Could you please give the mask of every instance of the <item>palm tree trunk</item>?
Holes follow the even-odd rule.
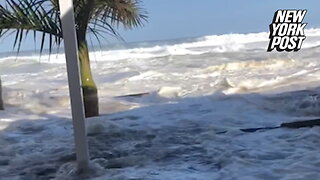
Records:
[[[81,78],[82,84],[83,96],[85,112],[85,116],[88,117],[99,116],[99,109],[98,94],[97,87],[93,79],[91,71],[89,56],[88,48],[86,40],[80,40],[78,39],[79,43],[78,48],[79,52],[80,68]]]

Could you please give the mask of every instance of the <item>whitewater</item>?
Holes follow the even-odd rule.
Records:
[[[320,118],[319,84],[320,80],[320,29],[309,29],[305,31],[307,38],[298,52],[267,52],[269,32],[256,33],[215,35],[177,40],[133,43],[122,45],[91,48],[90,54],[92,70],[99,90],[100,117],[87,119],[87,127],[92,165],[96,170],[86,177],[75,177],[73,166],[75,158],[65,59],[63,52],[39,55],[33,52],[21,52],[18,57],[13,53],[0,53],[0,74],[2,82],[5,111],[0,111],[0,180],[57,180],[80,179],[103,180],[212,180],[216,179],[231,180],[235,179],[246,180],[266,179],[297,180],[315,180],[320,179],[318,168],[320,164],[320,156],[318,148],[320,144],[320,128],[283,129],[263,130],[252,133],[243,132],[239,129],[277,126],[284,122],[308,119]],[[133,94],[142,94],[138,96],[125,96]]]

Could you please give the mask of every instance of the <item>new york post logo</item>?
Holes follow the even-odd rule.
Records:
[[[270,34],[269,38],[270,40],[269,45],[267,51],[270,52],[275,49],[280,52],[283,51],[287,51],[287,52],[300,50],[303,43],[303,42],[306,38],[304,30],[307,24],[308,23],[303,23],[303,20],[307,12],[307,10],[279,10],[274,13],[273,23],[269,25],[270,30]]]

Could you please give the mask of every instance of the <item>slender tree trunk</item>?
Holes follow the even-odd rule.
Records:
[[[3,102],[2,97],[2,89],[1,76],[0,79],[0,110],[4,110]]]
[[[78,46],[79,51],[80,67],[81,78],[82,84],[83,96],[85,112],[86,117],[100,116],[99,115],[99,109],[98,94],[97,87],[93,79],[91,71],[89,56],[88,48],[86,40],[84,40],[78,39],[79,47]]]

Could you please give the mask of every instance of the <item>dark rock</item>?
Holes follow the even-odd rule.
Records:
[[[312,120],[296,121],[295,122],[283,123],[282,122],[281,127],[286,128],[298,128],[309,127],[320,126],[320,119],[314,119]]]

